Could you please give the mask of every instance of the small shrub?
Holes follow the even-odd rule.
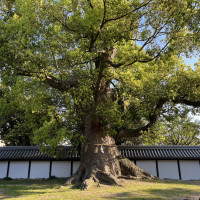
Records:
[[[55,176],[51,176],[47,179],[57,179],[57,177]]]
[[[8,177],[4,177],[3,180],[12,180],[12,178]]]

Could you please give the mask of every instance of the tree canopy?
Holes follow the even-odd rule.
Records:
[[[110,182],[118,183],[115,177],[124,172],[117,159],[118,154],[113,138],[132,136],[139,136],[142,132],[147,131],[153,127],[167,103],[178,104],[184,104],[196,107],[200,107],[200,66],[197,62],[195,69],[185,64],[181,56],[189,56],[199,51],[200,33],[199,21],[200,15],[200,0],[86,0],[18,0],[6,1],[2,0],[0,4],[0,26],[1,30],[0,39],[0,64],[1,80],[8,85],[20,84],[28,86],[20,89],[24,91],[23,98],[33,97],[34,101],[30,101],[32,112],[47,112],[49,117],[44,119],[41,126],[34,131],[34,139],[37,144],[44,145],[57,146],[66,138],[83,141],[81,166],[75,176],[71,179],[75,182],[82,180],[86,188],[91,177],[95,180],[106,178]],[[53,104],[40,100],[47,95],[54,103]],[[92,167],[86,170],[87,163]],[[111,160],[117,161],[111,164]]]

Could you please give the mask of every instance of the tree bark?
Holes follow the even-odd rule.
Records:
[[[87,111],[82,119],[83,126],[84,128],[83,132],[85,137],[85,141],[81,149],[81,162],[80,166],[77,171],[73,176],[69,178],[67,182],[75,184],[81,182],[82,184],[82,189],[88,189],[89,185],[93,181],[100,183],[108,183],[112,184],[121,185],[120,177],[137,177],[149,179],[155,178],[150,174],[134,165],[134,163],[123,157],[121,155],[116,145],[113,137],[104,134],[103,129],[101,122],[101,117],[98,115],[97,108],[103,104],[108,101],[112,101],[111,96],[112,91],[110,87],[110,81],[105,79],[104,70],[107,67],[111,67],[105,65],[105,60],[109,57],[107,53],[103,53],[101,58],[95,64],[97,69],[99,69],[98,79],[95,86],[94,91],[94,104],[90,106],[86,109]],[[115,55],[115,49],[113,49],[113,53],[110,57],[113,58]]]
[[[81,149],[81,162],[80,166],[75,174],[67,180],[67,183],[70,183],[74,184],[78,183],[82,183],[82,189],[87,189],[92,181],[100,183],[110,184],[121,185],[121,181],[120,178],[132,178],[137,177],[145,179],[154,179],[154,177],[146,171],[139,168],[132,162],[126,158],[122,157],[115,143],[115,140],[110,136],[104,136],[99,123],[96,123],[95,126],[89,125],[90,128],[86,128],[87,132],[86,133],[86,140]],[[87,125],[90,121],[87,121]]]

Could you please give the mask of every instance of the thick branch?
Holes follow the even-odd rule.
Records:
[[[125,63],[120,63],[116,64],[111,61],[112,60],[107,59],[106,62],[112,66],[112,67],[117,68],[121,67],[123,65],[126,67],[131,65],[137,62],[143,63],[147,63],[152,61],[158,58],[168,45],[169,44],[171,40],[169,40],[165,45],[154,57],[144,60],[140,60],[136,59],[132,61],[132,62],[125,65]]]
[[[190,106],[196,107],[200,107],[200,101],[193,101],[182,98],[177,97],[174,101],[173,99],[173,103],[178,104],[179,103],[180,104],[184,104]]]
[[[153,114],[149,114],[149,124],[148,122],[145,126],[135,129],[130,129],[124,128],[120,130],[119,137],[128,137],[133,136],[131,137],[136,137],[140,136],[142,131],[148,131],[148,129],[152,127],[156,122],[159,116],[160,112],[159,112],[163,106],[169,99],[165,98],[161,98],[158,102],[155,109]]]
[[[45,78],[43,82],[47,84],[53,88],[57,89],[62,92],[67,91],[71,88],[76,87],[78,83],[78,81],[72,77],[69,77],[67,81],[62,81],[58,79],[52,75],[45,74]],[[40,78],[40,74],[41,76],[42,72],[32,72],[20,70],[16,72],[16,74],[21,76],[36,77]]]
[[[45,76],[46,78],[44,82],[50,86],[54,88],[59,90],[60,91],[65,92],[63,91],[68,91],[69,89],[77,86],[78,82],[78,81],[71,77],[66,81],[64,82],[58,79],[51,75],[47,75]]]
[[[102,30],[105,23],[106,11],[106,0],[103,0],[104,8],[104,12],[102,21],[99,29],[95,35],[94,37],[92,34],[92,36],[90,44],[89,51],[90,53],[92,49],[94,45],[94,44],[96,41],[101,31]]]
[[[119,131],[120,132],[118,136],[119,137],[136,137],[140,136],[142,131],[148,131],[148,129],[152,127],[156,122],[159,116],[159,112],[160,110],[166,102],[170,101],[170,99],[165,98],[161,98],[157,104],[155,109],[154,113],[149,115],[149,123],[142,127],[135,129],[130,129],[124,128]],[[182,98],[178,97],[174,100],[171,101],[175,104],[184,104],[190,106],[196,107],[200,107],[200,101],[195,101],[189,100]]]

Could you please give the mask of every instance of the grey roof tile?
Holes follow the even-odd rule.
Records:
[[[173,160],[180,159],[191,159],[200,160],[200,146],[118,146],[119,149],[122,155],[130,159],[135,160],[152,160],[150,159],[166,160],[175,159]],[[51,160],[49,159],[57,160],[55,159],[64,160],[80,160],[80,154],[76,152],[70,150],[70,147],[62,147],[64,150],[64,156],[60,157],[61,158],[52,157],[43,152],[39,151],[38,147],[34,146],[21,146],[13,147],[7,146],[9,147],[0,147],[0,160]]]
[[[122,155],[126,157],[126,154],[124,153],[123,155],[123,152],[127,152],[131,152],[131,157],[127,157],[130,159],[140,160],[161,159],[167,160],[168,159],[175,159],[173,160],[180,159],[191,159],[200,160],[200,146],[120,146],[117,148],[122,149],[123,149],[122,153]]]

